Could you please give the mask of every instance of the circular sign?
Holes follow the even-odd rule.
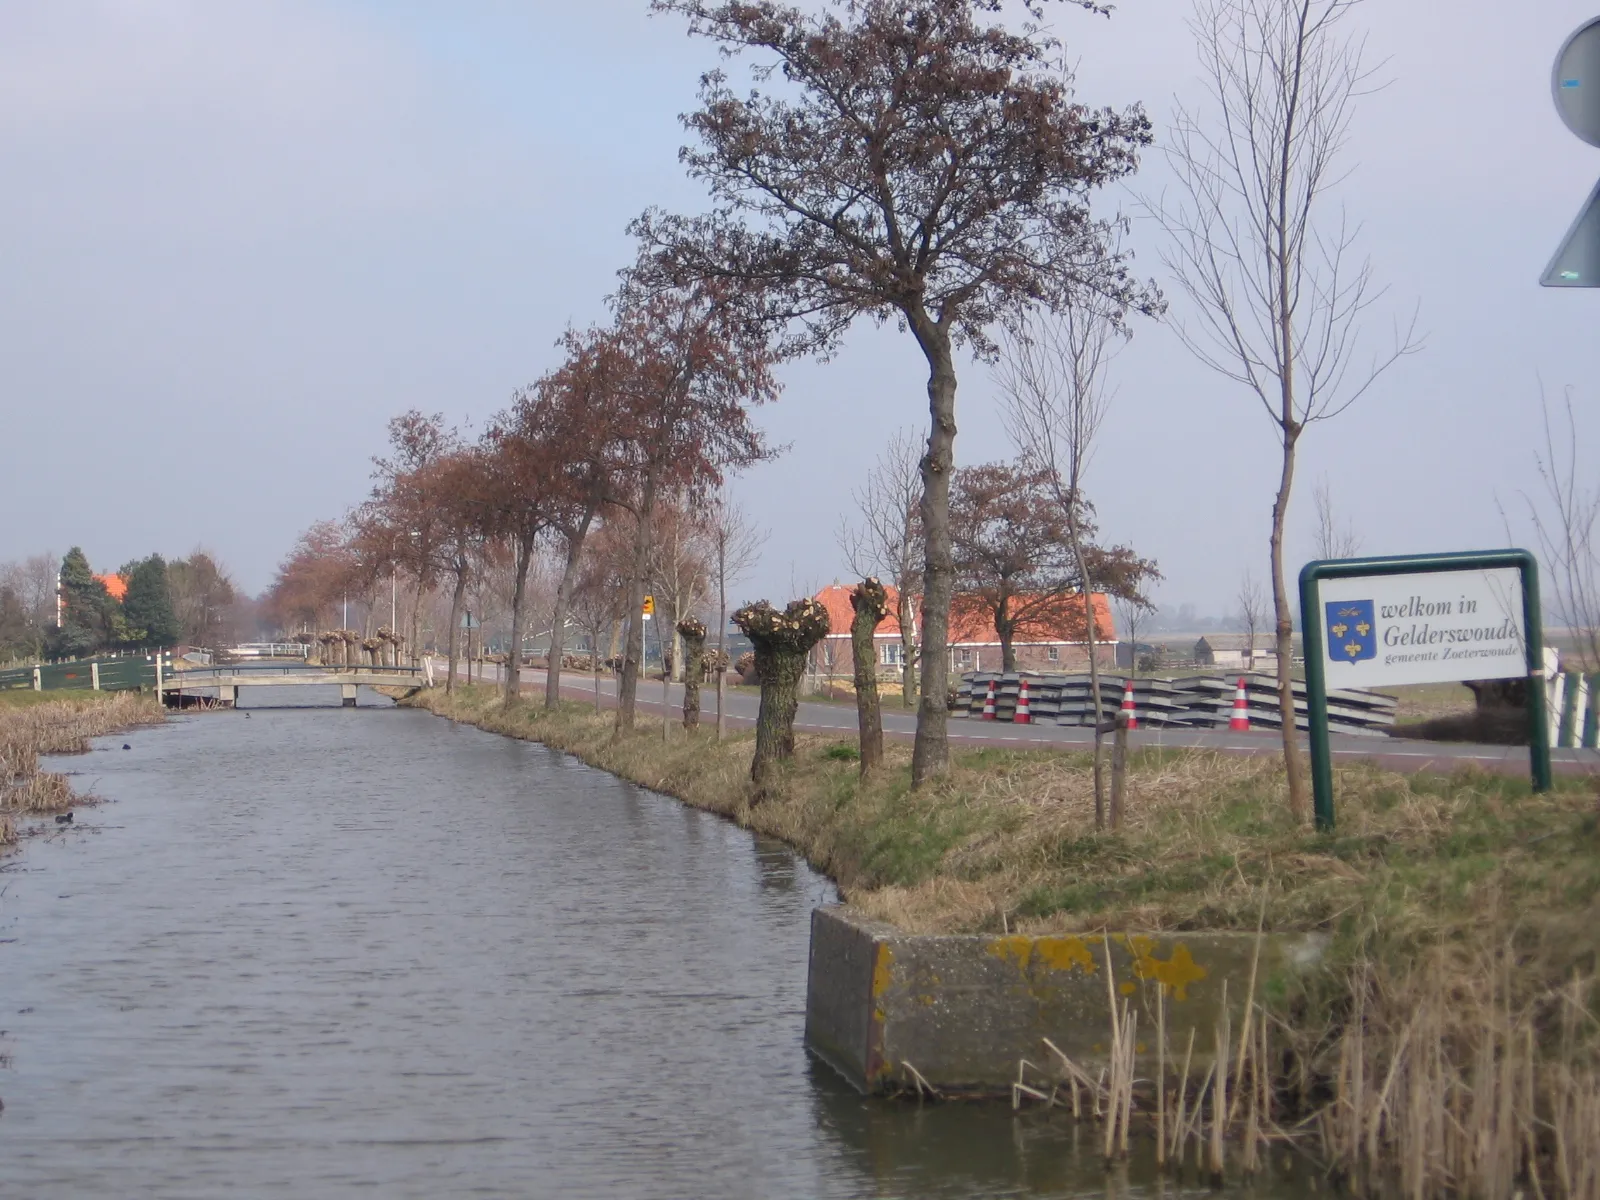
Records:
[[[1600,16],[1571,35],[1557,57],[1553,85],[1556,106],[1567,126],[1581,139],[1594,146],[1600,147]]]

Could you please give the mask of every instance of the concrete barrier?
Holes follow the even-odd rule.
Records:
[[[912,1082],[908,1065],[941,1091],[977,1094],[1007,1094],[1021,1059],[1048,1065],[1045,1037],[1083,1066],[1104,1062],[1110,1033],[1110,995],[1129,999],[1139,1012],[1139,1053],[1153,1065],[1156,1059],[1156,995],[1164,995],[1169,1057],[1181,1058],[1194,1030],[1194,1060],[1202,1072],[1214,1053],[1215,1031],[1225,995],[1236,1032],[1258,942],[1252,933],[1188,933],[1167,935],[965,936],[913,936],[844,906],[829,906],[813,912],[805,1041],[810,1050],[864,1092],[894,1091]],[[1255,981],[1258,996],[1320,961],[1326,938],[1313,934],[1263,936]]]

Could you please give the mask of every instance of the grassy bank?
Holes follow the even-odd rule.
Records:
[[[632,738],[614,739],[611,714],[569,704],[550,714],[528,701],[503,706],[489,688],[417,696],[416,703],[443,715],[570,752],[587,762],[789,843],[836,880],[851,904],[914,932],[1256,930],[1325,932],[1331,941],[1324,968],[1267,1001],[1284,1066],[1275,1069],[1278,1111],[1310,1120],[1329,1159],[1353,1172],[1377,1165],[1404,1178],[1409,1193],[1508,1195],[1533,1161],[1549,1196],[1600,1196],[1600,1095],[1592,983],[1600,941],[1600,801],[1595,780],[1561,779],[1552,793],[1535,797],[1525,781],[1477,772],[1405,775],[1359,764],[1336,769],[1339,830],[1323,836],[1290,819],[1278,761],[1187,750],[1133,754],[1126,828],[1115,834],[1095,833],[1089,756],[1055,751],[956,750],[949,777],[915,794],[909,788],[909,746],[890,744],[886,768],[867,781],[858,779],[852,741],[803,734],[777,794],[753,807],[747,779],[752,737],[741,733],[718,745],[711,730],[662,742],[660,723],[646,719]]]
[[[18,819],[63,811],[86,799],[74,794],[65,776],[38,770],[41,755],[86,752],[91,738],[140,725],[163,721],[163,711],[154,698],[128,693],[74,692],[36,692],[21,690],[0,693],[0,847],[16,844]]]

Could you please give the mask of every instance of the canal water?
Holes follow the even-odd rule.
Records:
[[[369,705],[355,710],[266,708],[191,716],[99,742],[91,754],[55,763],[108,803],[79,809],[73,825],[33,839],[0,866],[0,1189],[4,1197],[578,1197],[661,1198],[1174,1196],[1188,1194],[1137,1163],[1109,1177],[1070,1120],[990,1105],[926,1105],[860,1098],[801,1046],[809,912],[834,889],[785,848],[550,751],[410,711]]]

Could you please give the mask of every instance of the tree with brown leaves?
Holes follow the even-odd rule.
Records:
[[[1048,469],[994,462],[957,471],[951,486],[951,525],[954,556],[961,595],[982,606],[1001,642],[1003,672],[1016,671],[1015,641],[1020,633],[1050,629],[1089,632],[1084,606],[1085,582],[1074,548],[1072,524],[1056,502]],[[1155,565],[1122,546],[1103,548],[1086,542],[1095,533],[1093,524],[1080,512],[1076,524],[1085,537],[1083,551],[1093,588],[1121,598],[1140,599],[1145,581],[1158,577]],[[1081,496],[1077,502],[1084,513],[1093,511]]]
[[[922,462],[923,644],[941,651],[925,655],[912,780],[918,785],[948,769],[946,640],[954,581],[948,505],[955,435],[956,353],[963,346],[984,357],[994,352],[989,330],[1001,313],[1021,302],[1057,309],[1088,291],[1112,298],[1119,309],[1155,307],[1153,295],[1130,279],[1124,259],[1108,246],[1111,226],[1090,213],[1091,194],[1132,172],[1151,131],[1141,110],[1094,110],[1074,101],[1063,49],[1034,24],[1015,32],[991,17],[1001,0],[835,0],[818,13],[768,0],[655,0],[654,9],[684,15],[692,32],[717,42],[726,53],[754,55],[755,90],[740,94],[722,70],[703,76],[701,108],[685,119],[698,141],[681,155],[691,175],[711,188],[714,211],[694,220],[647,212],[635,228],[677,278],[733,281],[749,296],[752,316],[785,328],[782,350],[794,354],[830,351],[856,317],[897,321],[913,335],[927,362],[930,432]],[[783,88],[764,92],[758,84],[778,73]]]
[[[618,732],[633,729],[639,673],[644,651],[643,598],[652,563],[652,535],[657,506],[668,493],[699,501],[723,482],[724,471],[756,462],[771,453],[750,419],[749,408],[775,398],[779,391],[765,333],[745,319],[731,287],[714,281],[683,288],[655,289],[638,273],[627,278],[617,301],[617,343],[626,362],[619,372],[618,432],[629,452],[625,493],[617,502],[633,512],[636,537],[630,583],[628,632],[619,687]]]

